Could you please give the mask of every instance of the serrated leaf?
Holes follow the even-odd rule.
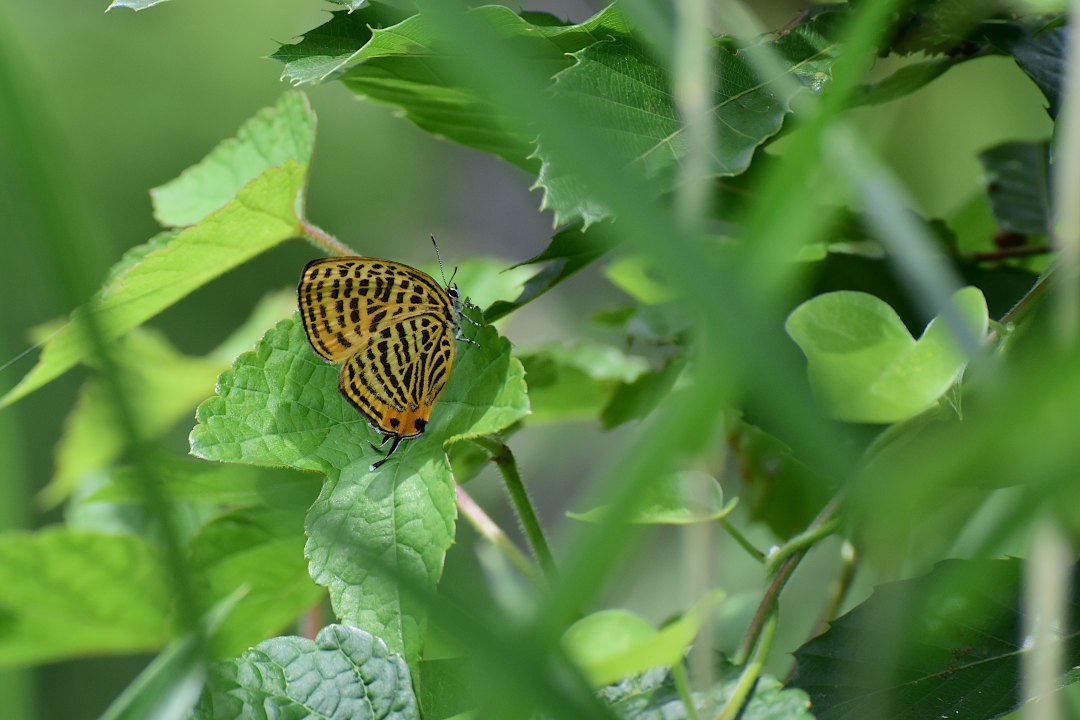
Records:
[[[788,317],[784,327],[807,357],[810,380],[815,393],[834,417],[850,422],[889,423],[908,419],[932,406],[961,375],[967,359],[940,316],[930,322],[919,341],[914,340],[893,309],[873,295],[849,291],[838,291],[817,296],[797,307]],[[988,315],[984,298],[978,289],[970,287],[957,291],[952,300],[956,309],[977,337],[983,337],[987,331]]]
[[[556,76],[552,102],[574,109],[612,142],[605,149],[625,171],[649,180],[658,198],[676,185],[675,169],[689,151],[667,68],[633,38],[625,35],[591,45],[573,54],[576,63]],[[846,14],[842,11],[820,11],[809,20],[764,43],[728,51],[723,37],[715,42],[714,93],[710,110],[714,123],[713,145],[706,172],[718,176],[736,175],[746,170],[756,148],[778,132],[796,91],[804,87],[816,91],[825,83],[831,70],[835,26]],[[572,169],[559,164],[568,161],[550,150],[542,133],[537,143],[537,155],[543,163],[536,185],[544,190],[542,208],[554,211],[557,224],[580,217],[587,225],[611,214],[594,196]],[[770,67],[777,58],[782,64],[782,75],[763,81],[758,78],[759,67]]]
[[[295,204],[304,182],[305,166],[289,160],[283,166],[268,169],[241,189],[234,199],[199,223],[170,238],[166,244],[147,254],[97,292],[90,302],[74,310],[68,325],[46,343],[37,364],[17,385],[0,399],[0,407],[10,404],[58,376],[88,356],[91,345],[84,331],[85,315],[92,312],[104,340],[113,340],[139,325],[198,288],[265,250],[299,233],[299,220],[295,213]]]
[[[272,638],[261,643],[235,660],[218,663],[212,670],[203,696],[193,714],[194,720],[221,720],[231,718],[267,717],[298,720],[315,717],[331,720],[351,720],[355,718],[370,718],[374,720],[419,720],[420,715],[410,682],[409,670],[401,657],[390,652],[381,640],[358,628],[332,624],[322,629],[314,640],[292,636]]]
[[[1048,112],[1052,118],[1057,118],[1061,103],[1061,95],[1064,84],[1066,48],[1069,44],[1070,29],[1066,27],[1054,27],[1031,34],[1027,34],[1020,40],[1007,46],[1021,69],[1035,83],[1049,103]]]
[[[1023,234],[1048,234],[1051,221],[1051,195],[1050,150],[1049,143],[1044,142],[1010,142],[995,146],[979,153],[978,157],[986,175],[988,196],[994,217],[1002,227]]]
[[[0,537],[0,665],[25,664],[81,655],[143,651],[161,647],[169,638],[169,620],[173,599],[158,549],[136,537],[79,532],[57,527],[30,533],[8,533]]]
[[[685,524],[714,521],[728,514],[737,502],[737,498],[724,505],[722,489],[716,479],[705,473],[694,471],[684,471],[659,477],[648,489],[636,506],[633,514],[626,518],[627,522],[646,524]],[[567,512],[568,516],[588,522],[599,522],[608,511],[607,506],[601,506],[583,513]]]
[[[619,241],[611,228],[607,226],[593,226],[588,232],[577,226],[566,228],[552,236],[546,249],[536,256],[512,267],[519,268],[525,265],[546,262],[551,263],[527,280],[518,297],[512,301],[498,301],[489,306],[484,312],[485,320],[492,322],[514,311],[537,298],[564,280],[593,262],[611,249]]]
[[[447,29],[429,14],[422,12],[389,26],[395,12],[375,3],[370,3],[347,17],[342,13],[295,45],[284,46],[273,56],[287,64],[283,76],[298,84],[339,76],[348,88],[375,101],[399,107],[410,121],[429,132],[500,156],[521,167],[536,167],[529,157],[535,132],[488,101],[486,93],[458,71],[459,54],[463,51],[461,37],[448,37]],[[537,15],[529,13],[528,20],[501,6],[489,5],[469,9],[472,21],[488,27],[507,44],[507,50],[527,59],[541,77],[549,77],[570,63],[565,54],[589,45],[607,33],[625,31],[626,24],[619,11],[612,6],[579,25],[553,23],[549,15],[541,24]]]
[[[724,592],[714,591],[700,599],[678,619],[657,630],[641,617],[627,610],[618,609],[598,611],[572,624],[563,635],[562,643],[568,654],[584,671],[594,685],[601,686],[654,667],[681,662],[684,651],[693,640],[709,612],[723,599]]]
[[[830,624],[830,629],[794,652],[798,663],[791,685],[808,691],[813,711],[818,720],[852,720],[882,713],[899,720],[958,715],[985,718],[997,717],[1019,707],[1021,655],[1025,652],[1020,594],[1020,560],[949,560],[941,562],[926,576],[879,586],[868,600]],[[1065,668],[1080,665],[1080,603],[1075,585],[1068,601],[1067,627],[1058,628],[1065,643]]]
[[[396,579],[403,574],[421,587],[434,587],[440,575],[445,552],[453,540],[455,514],[453,480],[442,449],[455,439],[497,432],[529,412],[521,365],[509,356],[509,343],[489,327],[477,329],[466,321],[462,328],[480,347],[460,342],[450,380],[436,405],[424,436],[407,441],[376,473],[368,468],[380,453],[368,445],[382,439],[337,391],[338,368],[315,356],[299,323],[294,320],[281,323],[218,379],[218,396],[201,404],[191,436],[192,453],[209,459],[262,464],[281,464],[317,470],[326,474],[322,492],[307,514],[307,554],[313,579],[329,588],[335,610],[343,620],[375,633],[414,664],[419,656],[424,610],[404,594]]]
[[[313,150],[316,119],[305,95],[294,90],[282,94],[275,107],[262,109],[240,127],[236,136],[222,142],[197,164],[188,168],[178,177],[151,190],[155,219],[165,227],[184,227],[196,224],[210,213],[226,205],[245,185],[268,169],[293,161],[307,167]]]

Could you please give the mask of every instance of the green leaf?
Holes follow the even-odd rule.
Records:
[[[313,579],[329,588],[335,610],[343,620],[376,634],[413,664],[419,656],[424,612],[416,600],[403,593],[397,577],[404,576],[420,586],[433,588],[441,573],[444,554],[453,541],[455,512],[453,480],[442,448],[450,441],[499,431],[528,413],[522,367],[509,354],[509,343],[490,328],[463,323],[463,332],[480,346],[460,342],[448,385],[437,402],[424,436],[405,442],[375,473],[368,467],[382,452],[370,450],[369,443],[383,440],[337,391],[338,368],[315,356],[299,323],[294,320],[280,323],[218,379],[218,395],[200,406],[191,436],[192,453],[209,459],[316,469],[326,474],[322,492],[307,514],[307,554]]]
[[[617,717],[627,720],[690,720],[686,707],[676,690],[670,675],[653,671],[601,689],[600,693],[609,704]],[[742,720],[814,720],[805,693],[796,689],[785,689],[774,677],[763,675],[758,677],[747,703],[737,716]],[[738,678],[728,678],[717,682],[707,693],[693,692],[693,700],[698,712],[694,717],[698,718],[706,707],[714,711],[723,706],[733,694],[738,684]]]
[[[408,119],[427,132],[500,156],[521,167],[536,167],[530,157],[536,132],[489,102],[486,92],[459,70],[459,54],[465,50],[459,37],[448,37],[447,29],[430,15],[422,12],[396,23],[398,13],[372,1],[349,16],[339,12],[325,25],[307,36],[299,43],[282,47],[272,56],[286,63],[283,76],[296,84],[315,82],[339,76],[350,90],[376,101],[399,107]],[[506,44],[507,50],[527,59],[541,77],[550,77],[570,63],[565,54],[593,43],[606,34],[625,30],[625,22],[614,5],[579,25],[530,22],[503,6],[489,5],[470,9],[471,19],[491,29]]]
[[[322,629],[314,640],[293,636],[279,637],[264,641],[235,660],[221,662],[213,667],[205,691],[193,714],[194,720],[217,720],[270,717],[286,719],[324,718],[328,720],[350,720],[354,718],[371,718],[375,720],[419,720],[420,714],[411,688],[409,670],[400,656],[390,653],[381,640],[358,628],[332,624]]]
[[[734,508],[737,498],[724,505],[722,489],[714,477],[701,472],[685,471],[659,477],[649,488],[626,521],[644,524],[688,524],[702,522],[710,522],[725,516]],[[567,513],[570,517],[589,522],[599,522],[608,511],[607,505],[582,513]]]
[[[118,341],[118,375],[126,387],[145,439],[157,438],[183,416],[190,417],[191,410],[207,393],[218,373],[225,369],[221,362],[181,355],[161,334],[148,328],[138,328]],[[77,402],[65,422],[64,432],[56,448],[55,476],[37,497],[45,507],[55,506],[68,497],[82,476],[108,469],[125,449],[125,436],[115,415],[114,404],[107,387],[97,378],[89,380],[81,389]]]
[[[151,190],[155,218],[162,225],[168,227],[184,227],[194,225],[215,210],[223,207],[236,196],[244,186],[270,168],[280,167],[291,161],[307,167],[313,150],[316,119],[304,93],[289,91],[282,95],[275,107],[262,109],[239,128],[236,137],[225,140],[216,147],[199,163],[186,169],[178,178]],[[298,201],[297,215],[302,214]]]
[[[640,357],[627,355],[615,347],[598,343],[579,342],[569,345],[552,343],[519,355],[526,372],[533,421],[558,420],[595,417],[607,403],[619,382],[631,382],[648,369],[647,363]]]
[[[572,226],[557,233],[550,239],[548,247],[538,255],[512,267],[517,268],[530,264],[549,262],[547,266],[528,280],[515,300],[495,302],[484,311],[484,317],[489,322],[493,322],[527,304],[608,252],[618,241],[610,226],[594,226],[587,231],[578,226]]]
[[[589,615],[570,626],[563,635],[562,642],[570,658],[581,667],[594,686],[601,686],[657,666],[670,665],[681,662],[684,651],[694,639],[707,615],[723,598],[723,592],[714,591],[699,600],[680,618],[657,631],[645,620],[632,612],[620,609],[604,610]]]
[[[246,185],[234,199],[196,225],[171,238],[166,245],[150,253],[96,293],[89,303],[73,310],[69,324],[46,343],[38,363],[16,386],[0,399],[0,407],[10,404],[63,373],[88,356],[91,345],[84,332],[84,316],[92,312],[105,339],[112,340],[131,330],[208,282],[266,250],[299,233],[299,221],[293,209],[304,182],[305,167],[288,160],[282,167],[270,168]]]
[[[689,151],[666,66],[632,38],[624,34],[609,41],[596,43],[572,54],[576,64],[557,75],[553,95],[554,103],[573,108],[613,142],[606,149],[626,171],[651,181],[658,198],[676,184],[675,170]],[[719,176],[737,175],[747,169],[756,148],[778,132],[795,93],[804,87],[816,91],[828,80],[835,48],[835,27],[847,14],[841,10],[818,11],[811,19],[766,42],[730,51],[727,46],[730,39],[719,38],[715,44],[714,89],[711,112],[714,123],[713,146],[706,172]],[[544,192],[542,208],[554,211],[556,224],[580,218],[588,225],[611,214],[590,192],[572,168],[560,166],[560,157],[550,151],[542,133],[537,144],[537,155],[543,163],[537,183]],[[762,67],[772,67],[778,60],[780,74],[763,83],[758,77]]]
[[[796,308],[788,317],[784,327],[807,357],[811,384],[830,414],[839,419],[852,422],[891,423],[909,418],[932,406],[960,376],[966,363],[965,355],[940,317],[933,319],[919,340],[914,340],[892,308],[874,296],[850,291],[839,291],[815,297]],[[969,287],[956,292],[951,300],[964,321],[978,337],[984,336],[989,325],[985,301],[978,289]]]
[[[1008,46],[1021,70],[1032,79],[1049,103],[1048,111],[1052,118],[1057,118],[1061,105],[1061,98],[1065,72],[1065,55],[1069,42],[1069,27],[1052,27],[1041,32],[1026,33],[1022,39]]]
[[[1023,637],[1023,609],[1020,596],[1020,559],[967,561],[949,560],[938,563],[929,575],[879,586],[868,600],[831,623],[829,630],[794,652],[799,665],[790,685],[804,689],[811,697],[813,714],[820,720],[855,719],[884,712],[897,720],[946,716],[992,718],[1019,707],[1020,667],[1026,649]],[[1080,596],[1075,585],[1068,600],[1066,626],[1058,629],[1064,640],[1064,667],[1080,666]]]
[[[212,649],[215,655],[224,656],[236,654],[293,621],[323,597],[325,590],[312,582],[303,553],[305,538],[303,527],[305,511],[318,492],[312,487],[310,494],[287,509],[258,506],[236,510],[216,518],[201,529],[189,544],[189,560],[196,587],[203,595],[207,606],[241,589],[246,591],[229,616],[213,636]]]
[[[604,429],[611,429],[629,421],[642,418],[649,414],[669,393],[685,367],[685,359],[681,355],[668,358],[659,370],[644,373],[632,381],[621,383],[615,390],[601,414],[601,424]]]
[[[60,528],[51,528],[32,533],[8,533],[0,537],[0,666],[45,661],[81,655],[143,651],[161,647],[169,638],[169,615],[173,600],[157,549],[137,537],[78,532]]]
[[[1004,143],[981,152],[978,156],[987,178],[987,192],[994,217],[1002,227],[1023,234],[1048,234],[1051,221],[1051,199],[1050,148],[1047,142],[1025,142]]]

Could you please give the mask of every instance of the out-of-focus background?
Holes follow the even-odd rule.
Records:
[[[310,0],[273,3],[262,0],[175,0],[138,13],[122,8],[106,13],[106,0],[8,3],[0,11],[3,73],[33,90],[34,105],[24,110],[58,133],[49,141],[65,160],[64,194],[89,210],[87,276],[97,282],[124,251],[157,233],[147,192],[196,162],[260,108],[272,105],[286,87],[279,79],[281,66],[266,56],[327,20],[332,4]],[[552,233],[551,216],[538,210],[541,194],[528,190],[534,178],[500,160],[429,136],[382,106],[357,98],[333,83],[305,89],[320,120],[306,204],[309,218],[360,253],[420,265],[432,262],[428,233],[436,235],[447,264],[485,253],[511,264],[538,254]],[[1000,141],[1046,137],[1050,127],[1036,88],[1005,58],[991,58],[965,64],[904,101],[848,114],[908,184],[919,210],[931,217],[950,218],[980,191],[976,152]],[[37,352],[15,359],[30,346],[29,329],[68,314],[38,243],[33,197],[26,197],[12,148],[0,129],[0,367],[0,391],[6,391],[33,366]],[[86,371],[77,368],[0,413],[0,517],[4,528],[33,528],[61,520],[59,509],[41,513],[32,500],[51,475],[53,449]],[[199,355],[219,344],[267,291],[294,286],[303,263],[320,253],[299,239],[282,245],[202,289],[152,321],[183,351]],[[530,428],[516,446],[524,475],[557,541],[564,511],[613,439],[593,422]],[[32,718],[95,718],[147,660],[140,657],[58,663],[18,677],[6,690],[23,695]],[[521,349],[547,340],[582,336],[589,313],[618,303],[620,297],[594,266],[512,318],[503,332]],[[671,597],[653,597],[665,582],[611,589],[622,603],[658,620],[678,607]],[[806,4],[793,1],[752,3],[765,29],[780,29]],[[523,9],[548,11],[578,23],[602,7],[602,3],[539,0]],[[491,479],[477,482],[476,494],[497,518],[505,519],[499,486]],[[175,430],[169,447],[184,449],[190,423]],[[671,550],[661,544],[635,561],[648,562]]]

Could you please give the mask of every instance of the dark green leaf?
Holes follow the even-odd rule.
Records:
[[[867,601],[831,623],[830,629],[795,652],[798,666],[790,685],[803,689],[811,696],[812,710],[817,720],[852,720],[881,715],[899,720],[947,716],[993,718],[1019,707],[1020,663],[1024,648],[1019,560],[943,561],[924,577],[881,585]],[[1067,668],[1080,664],[1080,600],[1075,585],[1068,603],[1068,626],[1060,629],[1066,641],[1065,660]]]
[[[987,179],[987,192],[995,218],[1002,227],[1023,234],[1048,234],[1051,222],[1050,153],[1049,143],[1043,142],[1011,142],[1002,144],[981,152],[978,157],[983,166]]]
[[[614,152],[618,163],[628,171],[651,181],[658,197],[672,188],[676,180],[674,171],[689,150],[672,94],[671,82],[665,65],[632,38],[625,35],[594,44],[574,54],[575,64],[555,77],[554,100],[574,109],[613,142],[606,152]],[[828,80],[835,48],[835,26],[847,15],[841,10],[825,10],[766,43],[730,51],[717,42],[712,113],[716,132],[707,171],[711,175],[737,175],[748,168],[755,149],[778,132],[795,93],[806,87],[816,91]],[[598,202],[571,167],[561,167],[559,158],[549,153],[542,133],[536,150],[543,163],[537,183],[546,193],[542,207],[554,210],[557,223],[581,216],[587,225],[611,213]],[[772,66],[778,55],[781,65],[778,76],[765,81],[758,79],[762,68]]]
[[[546,249],[535,257],[517,264],[513,267],[544,262],[551,263],[527,281],[518,297],[513,301],[497,301],[483,311],[486,322],[493,322],[535,299],[603,255],[617,243],[618,239],[612,226],[592,226],[588,231],[584,231],[578,226],[569,227],[552,236]]]
[[[1035,83],[1046,98],[1049,104],[1048,110],[1051,117],[1057,118],[1060,108],[1065,69],[1065,51],[1068,44],[1070,29],[1066,27],[1054,27],[1024,37],[1009,47],[1019,66]]]
[[[617,388],[601,415],[602,426],[606,429],[614,428],[628,421],[644,417],[655,408],[668,393],[674,385],[685,364],[681,355],[667,359],[659,370],[643,374],[632,382],[623,383]]]

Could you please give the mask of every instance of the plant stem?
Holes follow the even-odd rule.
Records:
[[[774,608],[768,615],[764,623],[757,643],[752,661],[745,667],[731,696],[717,717],[717,720],[732,720],[738,716],[742,707],[750,695],[759,677],[773,640],[777,623],[777,615]]]
[[[528,494],[522,482],[512,453],[506,444],[491,436],[483,436],[471,439],[479,446],[488,452],[502,475],[520,524],[531,549],[548,581],[554,580],[556,572],[554,560]]]
[[[698,720],[698,713],[693,701],[692,691],[685,666],[682,662],[678,662],[672,665],[671,670],[677,692],[681,699],[686,710],[686,716],[687,720]]]
[[[770,552],[766,558],[765,564],[768,571],[772,572],[787,558],[799,552],[803,552],[819,540],[834,533],[839,528],[839,519],[833,518],[816,527],[812,526],[802,533],[796,536],[783,545],[776,548]]]
[[[542,584],[542,579],[533,564],[528,558],[468,494],[459,484],[455,483],[456,503],[462,514],[482,536],[499,548],[518,569],[531,581],[538,586]]]
[[[357,253],[328,233],[315,225],[310,223],[306,219],[301,218],[300,223],[304,236],[318,246],[334,256],[356,256]]]
[[[733,664],[740,665],[745,663],[759,636],[766,621],[774,611],[776,602],[780,592],[798,564],[809,548],[809,544],[801,543],[794,553],[786,556],[776,570],[772,580],[763,597],[738,649],[733,659]],[[839,504],[839,494],[829,502],[799,537],[812,536],[817,540],[815,529],[834,523],[833,517]],[[833,532],[835,527],[828,532]]]
[[[751,556],[759,562],[765,563],[765,554],[757,548],[725,518],[720,518],[719,521],[722,526],[740,546],[744,548]]]

